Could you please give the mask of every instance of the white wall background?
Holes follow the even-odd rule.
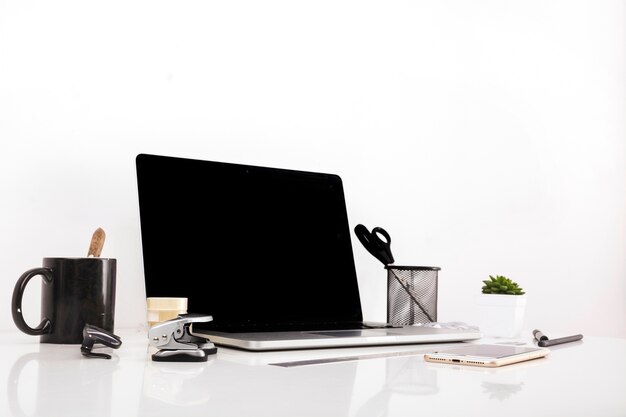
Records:
[[[530,296],[525,326],[555,332],[626,337],[626,132],[625,3],[621,1],[308,1],[37,1],[1,0],[0,11],[0,289],[4,299],[0,329],[15,329],[8,309],[14,284],[23,270],[40,265],[44,256],[85,256],[94,228],[103,227],[108,234],[103,256],[118,258],[117,327],[139,326],[145,319],[145,308],[134,158],[140,152],[337,173],[344,179],[351,223],[385,227],[392,235],[397,264],[440,265],[439,321],[476,322],[474,298],[488,274],[504,274],[520,282]],[[385,319],[385,270],[353,239],[365,319]],[[39,283],[28,288],[24,309],[31,325],[39,323]]]

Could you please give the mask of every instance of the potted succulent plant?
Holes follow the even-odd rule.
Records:
[[[504,276],[497,275],[493,276],[490,275],[488,280],[483,280],[482,292],[478,298],[478,303],[480,315],[479,322],[479,327],[485,336],[506,337],[511,338],[518,337],[522,331],[526,302],[526,295],[522,288],[514,281]]]

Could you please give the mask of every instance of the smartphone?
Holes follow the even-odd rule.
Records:
[[[485,367],[496,367],[544,357],[551,351],[549,349],[538,347],[531,347],[504,345],[483,344],[468,344],[461,347],[445,349],[424,354],[424,359],[429,362],[444,363]]]

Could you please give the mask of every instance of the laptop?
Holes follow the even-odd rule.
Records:
[[[413,326],[393,327],[386,324],[364,322],[342,181],[339,175],[142,153],[136,156],[136,167],[144,274],[147,297],[187,297],[189,313],[212,315],[212,322],[192,325],[192,333],[218,345],[256,351],[463,341],[480,338],[480,334],[474,331]]]

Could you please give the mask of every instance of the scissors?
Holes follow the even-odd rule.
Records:
[[[387,231],[380,227],[376,227],[370,232],[363,224],[359,224],[355,227],[354,231],[357,237],[366,249],[370,253],[386,266],[394,263],[394,258],[390,248],[391,240],[390,236]],[[383,240],[380,236],[384,238]]]
[[[358,224],[354,230],[359,240],[367,250],[375,257],[384,264],[387,268],[413,301],[421,310],[432,323],[434,321],[428,312],[419,301],[418,297],[414,292],[411,282],[407,282],[406,278],[402,278],[395,273],[393,267],[387,267],[395,262],[390,248],[391,240],[390,236],[382,227],[376,227],[370,232],[363,224]],[[383,235],[384,240],[378,236]]]

